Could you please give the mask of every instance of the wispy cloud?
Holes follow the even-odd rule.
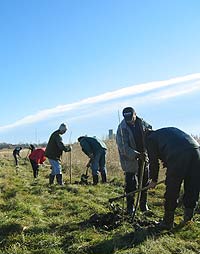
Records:
[[[0,131],[3,131],[17,127],[34,123],[50,118],[56,117],[66,112],[69,112],[79,108],[88,107],[101,103],[110,102],[117,99],[127,98],[131,96],[135,96],[140,95],[140,100],[143,100],[141,96],[142,94],[154,91],[158,93],[157,94],[154,99],[156,98],[162,100],[172,97],[179,96],[188,92],[191,92],[200,89],[199,83],[200,81],[200,73],[193,74],[174,78],[162,81],[157,81],[140,84],[135,85],[127,87],[114,91],[109,92],[96,96],[87,98],[70,104],[60,105],[54,108],[48,109],[43,110],[36,113],[37,114],[27,116],[13,123],[6,125],[0,127]],[[168,88],[172,87],[173,91]],[[166,90],[160,90],[164,88]],[[146,97],[146,95],[143,96]]]

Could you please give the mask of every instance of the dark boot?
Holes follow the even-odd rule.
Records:
[[[107,177],[105,173],[103,173],[101,174],[102,182],[102,183],[106,183],[107,181]]]
[[[49,183],[51,186],[54,182],[55,175],[50,174],[49,177]]]
[[[140,208],[141,212],[145,212],[149,210],[149,209],[147,205],[147,192],[146,191],[141,193],[140,202]]]
[[[185,208],[184,211],[184,222],[187,222],[192,220],[194,213],[194,209],[192,208]]]
[[[128,215],[132,215],[135,209],[134,206],[134,196],[132,195],[130,195],[126,197],[127,203],[127,213]]]
[[[173,228],[174,222],[174,211],[165,211],[165,213],[162,221],[157,224],[157,228],[161,230],[169,230]]]
[[[63,185],[62,176],[62,174],[57,174],[56,177],[57,182],[59,185]]]
[[[98,175],[93,175],[93,185],[97,185],[98,183]]]

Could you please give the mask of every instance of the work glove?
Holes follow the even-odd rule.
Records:
[[[69,145],[67,146],[66,147],[66,152],[70,152],[72,149],[73,148]]]
[[[148,186],[146,187],[151,188],[155,189],[154,188],[156,187],[157,183],[158,182],[156,182],[152,180],[151,180]]]
[[[135,150],[136,156],[137,161],[138,159],[142,161],[145,161],[147,156],[145,155],[147,154],[143,152],[139,152]]]

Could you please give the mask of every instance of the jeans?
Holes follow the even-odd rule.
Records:
[[[60,162],[55,160],[49,159],[49,162],[51,166],[51,175],[63,174],[62,173],[62,168]]]
[[[94,157],[91,162],[92,175],[98,175],[98,172],[100,172],[100,173],[105,175],[107,174],[106,163],[106,150],[104,149],[100,150],[94,155]]]

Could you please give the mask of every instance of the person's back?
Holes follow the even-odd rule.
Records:
[[[162,221],[157,225],[161,229],[172,229],[174,222],[174,213],[178,204],[177,201],[179,196],[182,183],[184,184],[183,202],[184,210],[184,223],[192,219],[199,197],[200,168],[200,151],[198,142],[193,137],[177,128],[172,127],[168,127],[152,131],[148,131],[146,134],[146,143],[149,156],[150,168],[150,182],[149,187],[154,188],[158,180],[159,172],[159,159],[163,162],[166,169],[166,180],[165,178],[166,190],[164,196],[165,200],[164,204],[165,212]]]
[[[151,155],[151,151],[159,150],[159,158],[165,162],[167,162],[173,160],[175,156],[180,154],[183,151],[192,148],[198,148],[199,146],[198,142],[191,136],[179,129],[174,127],[165,127],[167,128],[163,128],[153,131],[149,131],[149,134],[147,134],[148,145]],[[152,147],[154,148],[154,146],[158,146],[153,149],[150,148]]]
[[[45,154],[45,148],[38,148],[34,150],[33,150],[29,156],[29,160],[30,159],[34,161],[38,164],[42,164],[46,159]]]
[[[19,155],[19,154],[22,149],[22,147],[16,147],[13,151],[13,155]]]
[[[80,144],[84,152],[88,155],[92,153],[94,154],[99,153],[97,152],[103,149],[107,149],[107,148],[104,142],[99,139],[95,137],[96,138],[92,137],[84,137],[80,140]]]

